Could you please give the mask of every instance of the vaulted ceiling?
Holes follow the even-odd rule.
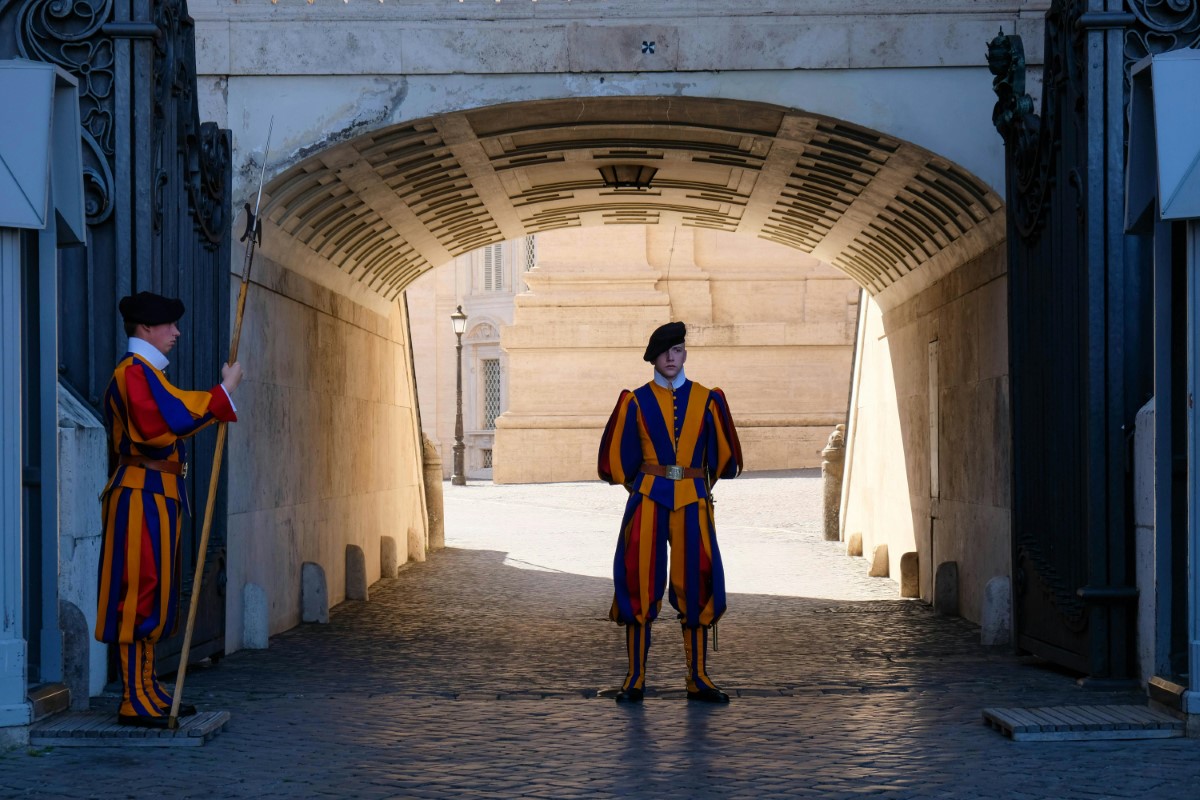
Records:
[[[995,243],[1003,201],[963,168],[912,144],[848,123],[777,106],[715,99],[668,97],[609,97],[516,103],[430,118],[382,129],[327,148],[275,177],[264,190],[264,218],[317,256],[391,299],[423,272],[481,246],[539,232],[589,225],[660,224],[694,226],[760,237],[799,249],[838,267],[874,295],[937,260],[958,260]],[[648,189],[612,188],[600,176],[605,165],[642,165],[657,169]]]

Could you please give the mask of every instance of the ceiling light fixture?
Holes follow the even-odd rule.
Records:
[[[618,164],[602,166],[598,168],[606,188],[615,189],[630,188],[640,190],[645,190],[651,188],[651,183],[657,172],[657,168],[638,164]]]

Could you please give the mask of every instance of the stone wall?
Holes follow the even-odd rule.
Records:
[[[87,651],[86,697],[99,694],[107,683],[108,645],[96,641],[93,634],[97,616],[98,574],[102,533],[102,517],[99,496],[107,481],[108,447],[107,434],[102,422],[93,411],[75,398],[68,389],[60,384],[58,429],[59,487],[58,495],[60,548],[59,555],[59,599],[77,606],[87,621],[87,630],[82,632],[82,642],[65,642],[68,649],[78,647]],[[64,637],[80,636],[79,630],[64,631]]]
[[[380,537],[395,537],[401,561],[423,558],[427,535],[413,385],[406,339],[406,319],[401,305],[334,291],[260,256],[248,296],[240,357],[248,376],[234,396],[240,421],[230,427],[228,532],[227,651],[242,647],[243,586],[250,581],[266,590],[271,634],[300,623],[301,564],[310,561],[320,565],[326,573],[330,605],[345,599],[347,545],[357,545],[365,552],[368,583],[380,577]],[[409,545],[408,529],[416,530],[417,550]]]
[[[795,106],[877,129],[940,153],[999,189],[1003,186],[1003,162],[991,122],[991,76],[981,53],[999,29],[1023,35],[1030,72],[1028,88],[1038,97],[1045,13],[1051,0],[894,1],[766,0],[689,3],[651,3],[640,0],[564,3],[423,1],[396,3],[285,3],[191,0],[189,10],[195,21],[201,116],[233,129],[235,205],[252,194],[258,178],[254,152],[273,117],[275,152],[295,154],[395,123],[458,110],[526,100],[607,95],[721,97]]]
[[[868,303],[860,336],[849,429],[842,507],[843,538],[861,532],[865,554],[878,544],[888,544],[891,575],[899,576],[899,563],[904,552],[918,552],[921,598],[932,599],[935,565],[949,561],[958,562],[961,615],[979,622],[984,587],[990,578],[1010,574],[1010,434],[1007,344],[1006,252],[1003,244],[966,263],[918,295],[885,311],[874,301]]]

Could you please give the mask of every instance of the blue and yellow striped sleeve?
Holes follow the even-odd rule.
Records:
[[[736,477],[741,471],[744,465],[739,439],[725,395],[721,389],[715,388],[711,390],[708,409],[712,422],[707,426],[710,433],[708,452],[712,454],[713,462],[709,466],[713,479],[724,479]]]
[[[601,479],[612,484],[628,484],[636,477],[643,460],[637,422],[638,411],[634,393],[623,389],[604,430],[598,454],[598,474]]]

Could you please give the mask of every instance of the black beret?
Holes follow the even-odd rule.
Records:
[[[651,363],[660,355],[676,345],[684,343],[686,334],[686,325],[682,322],[671,322],[661,326],[654,331],[651,336],[644,354],[644,360]]]
[[[119,304],[119,310],[125,322],[150,326],[176,322],[182,317],[185,311],[183,302],[176,298],[169,298],[150,292],[139,292],[139,293],[122,298]]]

